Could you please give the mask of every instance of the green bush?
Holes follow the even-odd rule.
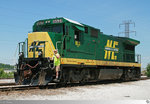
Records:
[[[1,67],[0,71],[0,75],[1,77],[4,73],[4,71]]]
[[[150,76],[150,63],[149,63],[146,68],[147,70],[146,74],[149,78]]]
[[[13,78],[13,72],[5,73],[3,69],[1,67],[0,72],[0,78]]]

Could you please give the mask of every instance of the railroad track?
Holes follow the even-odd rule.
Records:
[[[55,83],[49,83],[51,84],[45,86],[41,86],[37,85],[39,86],[35,86],[31,85],[33,86],[29,85],[21,85],[7,86],[2,86],[0,87],[0,91],[3,91],[1,92],[6,91],[13,91],[26,90],[39,89],[48,89],[52,88],[50,89],[58,87],[56,86],[60,84]]]
[[[0,83],[0,86],[11,86],[16,85],[16,83]]]
[[[48,85],[44,86],[37,86],[23,85],[17,85],[14,83],[1,83],[0,86],[0,91],[12,91],[25,90],[40,89],[52,89],[62,87],[69,87],[78,86],[82,86],[82,84],[76,83],[64,85],[56,83],[49,83]],[[83,85],[91,85],[102,84],[106,84],[115,83],[122,82],[118,80],[119,81],[116,81],[112,80],[114,81],[107,80],[109,81],[105,81],[95,82],[97,83],[93,82],[89,82]],[[145,80],[150,79],[149,77],[141,77],[140,81],[141,80]]]
[[[0,87],[0,91],[13,91],[22,90],[26,90],[37,89],[38,87],[39,86],[35,86],[21,85],[17,85],[13,86],[8,86]]]

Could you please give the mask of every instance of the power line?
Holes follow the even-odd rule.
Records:
[[[123,23],[119,24],[119,28],[120,28],[122,24],[123,26],[124,24],[125,28],[124,32],[119,32],[119,34],[125,34],[125,37],[129,37],[127,38],[131,37],[128,35],[131,33],[135,33],[136,35],[136,31],[130,31],[130,24],[133,24],[135,28],[135,23],[130,20],[125,20],[127,21],[123,21]]]

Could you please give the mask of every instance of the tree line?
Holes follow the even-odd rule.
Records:
[[[14,66],[13,65],[0,63],[0,70],[2,68],[6,70],[7,69],[14,69]]]

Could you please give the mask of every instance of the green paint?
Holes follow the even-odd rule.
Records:
[[[48,32],[49,35],[55,47],[56,47],[56,43],[61,57],[68,58],[88,59],[99,60],[113,61],[124,62],[135,62],[135,46],[139,44],[140,42],[136,40],[130,38],[120,37],[113,36],[104,34],[98,29],[84,24],[80,24],[73,22],[66,20],[68,19],[62,18],[53,18],[55,19],[50,19],[42,20],[35,22],[34,26],[33,27],[33,32]],[[53,31],[54,30],[53,27],[58,27],[56,26],[60,26],[60,31],[61,32],[57,33]],[[110,47],[107,47],[107,45],[108,39],[110,43],[109,44]],[[76,42],[79,43],[81,43],[77,45]],[[84,28],[86,27],[87,29]],[[93,30],[94,28],[94,32]]]

